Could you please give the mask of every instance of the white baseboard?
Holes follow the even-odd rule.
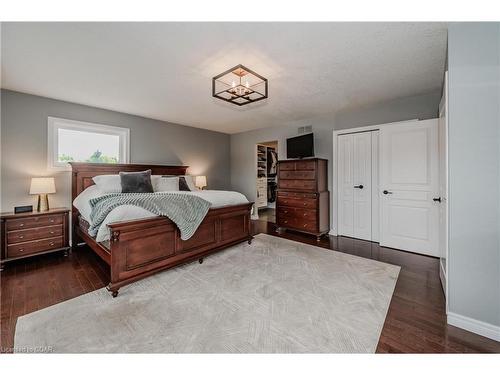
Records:
[[[484,322],[471,318],[460,315],[455,313],[449,312],[447,316],[447,323],[454,326],[486,337],[500,342],[500,327]]]
[[[337,234],[335,230],[334,229],[330,229],[329,233],[328,234],[333,236],[337,236]]]

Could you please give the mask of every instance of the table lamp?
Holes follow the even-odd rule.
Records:
[[[207,184],[206,176],[196,176],[195,181],[195,186],[199,188],[201,190],[208,185]]]
[[[41,178],[31,178],[30,194],[38,194],[38,198],[37,211],[48,211],[49,209],[48,194],[56,193],[54,178],[52,177],[45,177]]]

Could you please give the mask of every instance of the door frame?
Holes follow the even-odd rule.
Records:
[[[338,236],[338,220],[339,220],[337,207],[339,207],[339,197],[338,174],[338,136],[343,135],[356,133],[376,131],[382,129],[380,128],[389,125],[401,124],[411,122],[419,121],[419,119],[412,119],[408,120],[387,123],[367,126],[350,128],[338,130],[333,130],[332,147],[333,145],[332,158],[332,177],[333,181],[332,186],[332,198],[331,202],[332,222],[329,234],[334,236]],[[371,187],[373,189],[379,187]]]

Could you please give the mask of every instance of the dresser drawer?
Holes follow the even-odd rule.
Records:
[[[279,196],[277,198],[278,207],[283,206],[302,208],[316,209],[318,204],[318,200],[317,199],[305,198],[285,197]]]
[[[315,171],[313,170],[311,171],[280,171],[279,176],[280,179],[285,179],[314,180],[315,178]]]
[[[12,231],[7,232],[7,243],[11,244],[29,241],[54,237],[58,237],[63,235],[63,225],[56,225],[54,226],[27,229]]]
[[[285,218],[293,218],[299,220],[305,220],[305,222],[309,222],[316,223],[317,219],[317,210],[312,209],[308,209],[288,207],[278,207],[278,216]]]
[[[281,189],[306,190],[315,191],[316,189],[316,181],[314,180],[286,180],[280,179],[278,185],[278,187]]]
[[[295,170],[295,162],[280,162],[279,167],[280,171],[289,170]]]
[[[290,217],[278,216],[277,221],[278,226],[287,228],[296,229],[302,231],[314,233],[317,232],[317,225],[315,221],[306,220],[294,217]]]
[[[42,216],[38,216],[26,218],[13,219],[7,220],[6,225],[6,230],[8,231],[39,227],[48,226],[59,224],[63,224],[63,215],[44,215]]]
[[[298,192],[282,191],[278,191],[278,197],[286,197],[301,198],[316,199],[318,195],[315,193],[306,193]]]
[[[315,170],[316,168],[316,161],[314,160],[301,160],[303,161],[299,161],[295,162],[295,170]]]
[[[8,258],[19,257],[44,251],[61,248],[63,247],[63,237],[58,237],[54,238],[50,238],[42,240],[32,241],[7,246],[7,254]]]

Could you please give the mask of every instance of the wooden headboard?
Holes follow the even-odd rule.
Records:
[[[86,188],[94,184],[92,179],[94,176],[112,174],[119,174],[119,172],[136,172],[151,169],[153,175],[185,175],[188,168],[187,166],[171,166],[159,165],[137,164],[112,164],[86,163],[70,162],[72,169],[72,201]]]

